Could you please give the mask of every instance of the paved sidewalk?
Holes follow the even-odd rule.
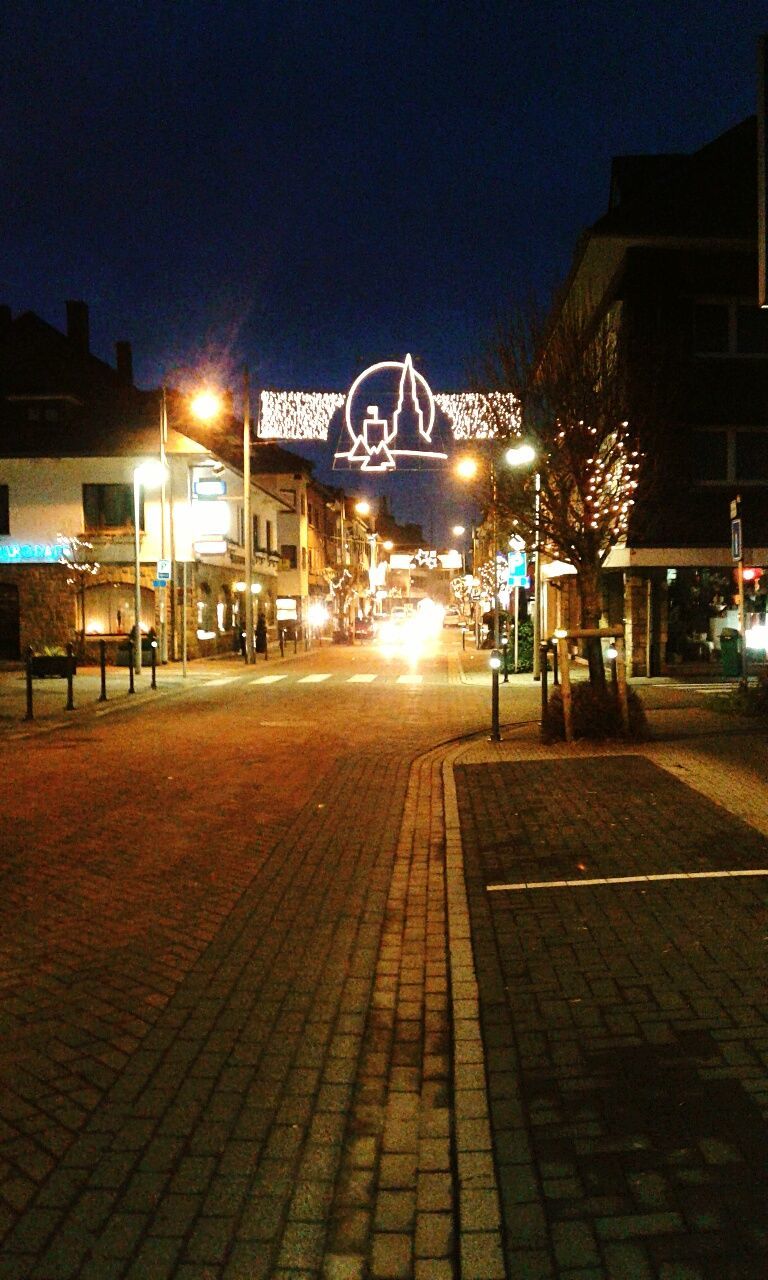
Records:
[[[722,737],[723,719],[702,711],[684,722],[663,716],[677,739],[634,746],[541,747],[533,738],[513,735],[497,747],[479,743],[452,753],[473,939],[506,1273],[510,1277],[675,1280],[758,1280],[768,1274],[768,1020],[766,1013],[765,891],[768,880],[767,735]],[[692,873],[698,878],[631,881],[627,877]],[[489,893],[489,883],[515,886]],[[732,873],[760,869],[759,877]]]

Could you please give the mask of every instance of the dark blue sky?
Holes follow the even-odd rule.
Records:
[[[543,294],[566,274],[579,231],[605,211],[612,154],[695,149],[755,109],[756,37],[768,28],[768,8],[748,0],[691,3],[512,0],[410,0],[263,0],[204,2],[11,0],[2,10],[0,297],[16,311],[31,308],[63,328],[65,297],[90,303],[93,349],[111,359],[114,339],[132,339],[137,382],[148,386],[209,358],[235,368],[247,359],[255,379],[276,387],[344,390],[363,363],[413,352],[434,390],[460,389],[495,309],[532,288]]]

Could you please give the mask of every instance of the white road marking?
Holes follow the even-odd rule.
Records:
[[[371,683],[377,679],[377,674],[357,674],[348,678],[348,683]]]
[[[403,674],[397,677],[396,683],[400,684],[417,685],[421,685],[423,682],[423,674]]]
[[[235,681],[239,677],[233,676],[229,676],[225,677],[221,677],[213,679],[207,681],[205,687],[213,687],[226,685]]]
[[[326,680],[330,678],[331,673],[317,673],[315,674],[311,674],[300,678],[298,682],[301,683],[318,683]]]
[[[695,880],[722,878],[756,877],[768,875],[768,868],[739,870],[665,873],[645,875],[567,880],[490,884],[486,886],[487,892],[520,891],[558,887],[577,887],[666,881]]]
[[[259,677],[250,682],[253,685],[271,684],[287,678],[286,674],[270,674]]]

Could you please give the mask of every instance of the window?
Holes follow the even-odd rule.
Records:
[[[697,303],[694,309],[694,349],[699,354],[725,354],[729,351],[730,341],[730,325],[728,304],[722,303]]]
[[[9,502],[9,486],[5,484],[0,484],[0,535],[6,535],[10,533]]]
[[[130,484],[83,484],[83,495],[84,531],[97,531],[103,529],[121,529],[134,526],[134,504],[133,489]],[[142,490],[140,495],[139,528],[144,529],[144,498]]]
[[[283,544],[281,547],[281,557],[287,569],[297,569],[297,549],[295,544]]]
[[[727,432],[723,431],[703,431],[695,433],[694,454],[694,471],[696,479],[703,482],[726,482],[728,478],[728,445]]]
[[[768,485],[768,430],[755,428],[724,428],[719,430],[699,430],[694,433],[692,450],[694,477],[702,485],[733,484],[737,482],[741,485]]]
[[[273,534],[273,522],[269,520],[265,520],[265,550],[270,554],[274,551],[276,543]]]
[[[768,356],[768,312],[764,311],[754,303],[732,299],[698,301],[694,304],[693,323],[693,342],[695,354],[705,356]]]
[[[768,481],[768,433],[756,431],[751,432],[743,431],[736,434],[736,480],[741,481]]]
[[[304,494],[302,492],[300,504],[301,508],[301,513],[302,517],[306,515],[306,499]]]
[[[252,514],[252,552],[257,552],[260,548],[259,535],[260,531],[259,524],[259,518],[258,514]]]

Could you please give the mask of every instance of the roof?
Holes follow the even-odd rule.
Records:
[[[754,238],[756,231],[757,201],[757,144],[756,119],[753,115],[690,155],[620,156],[613,160],[611,190],[611,208],[589,230],[588,235],[673,236],[727,238]]]

